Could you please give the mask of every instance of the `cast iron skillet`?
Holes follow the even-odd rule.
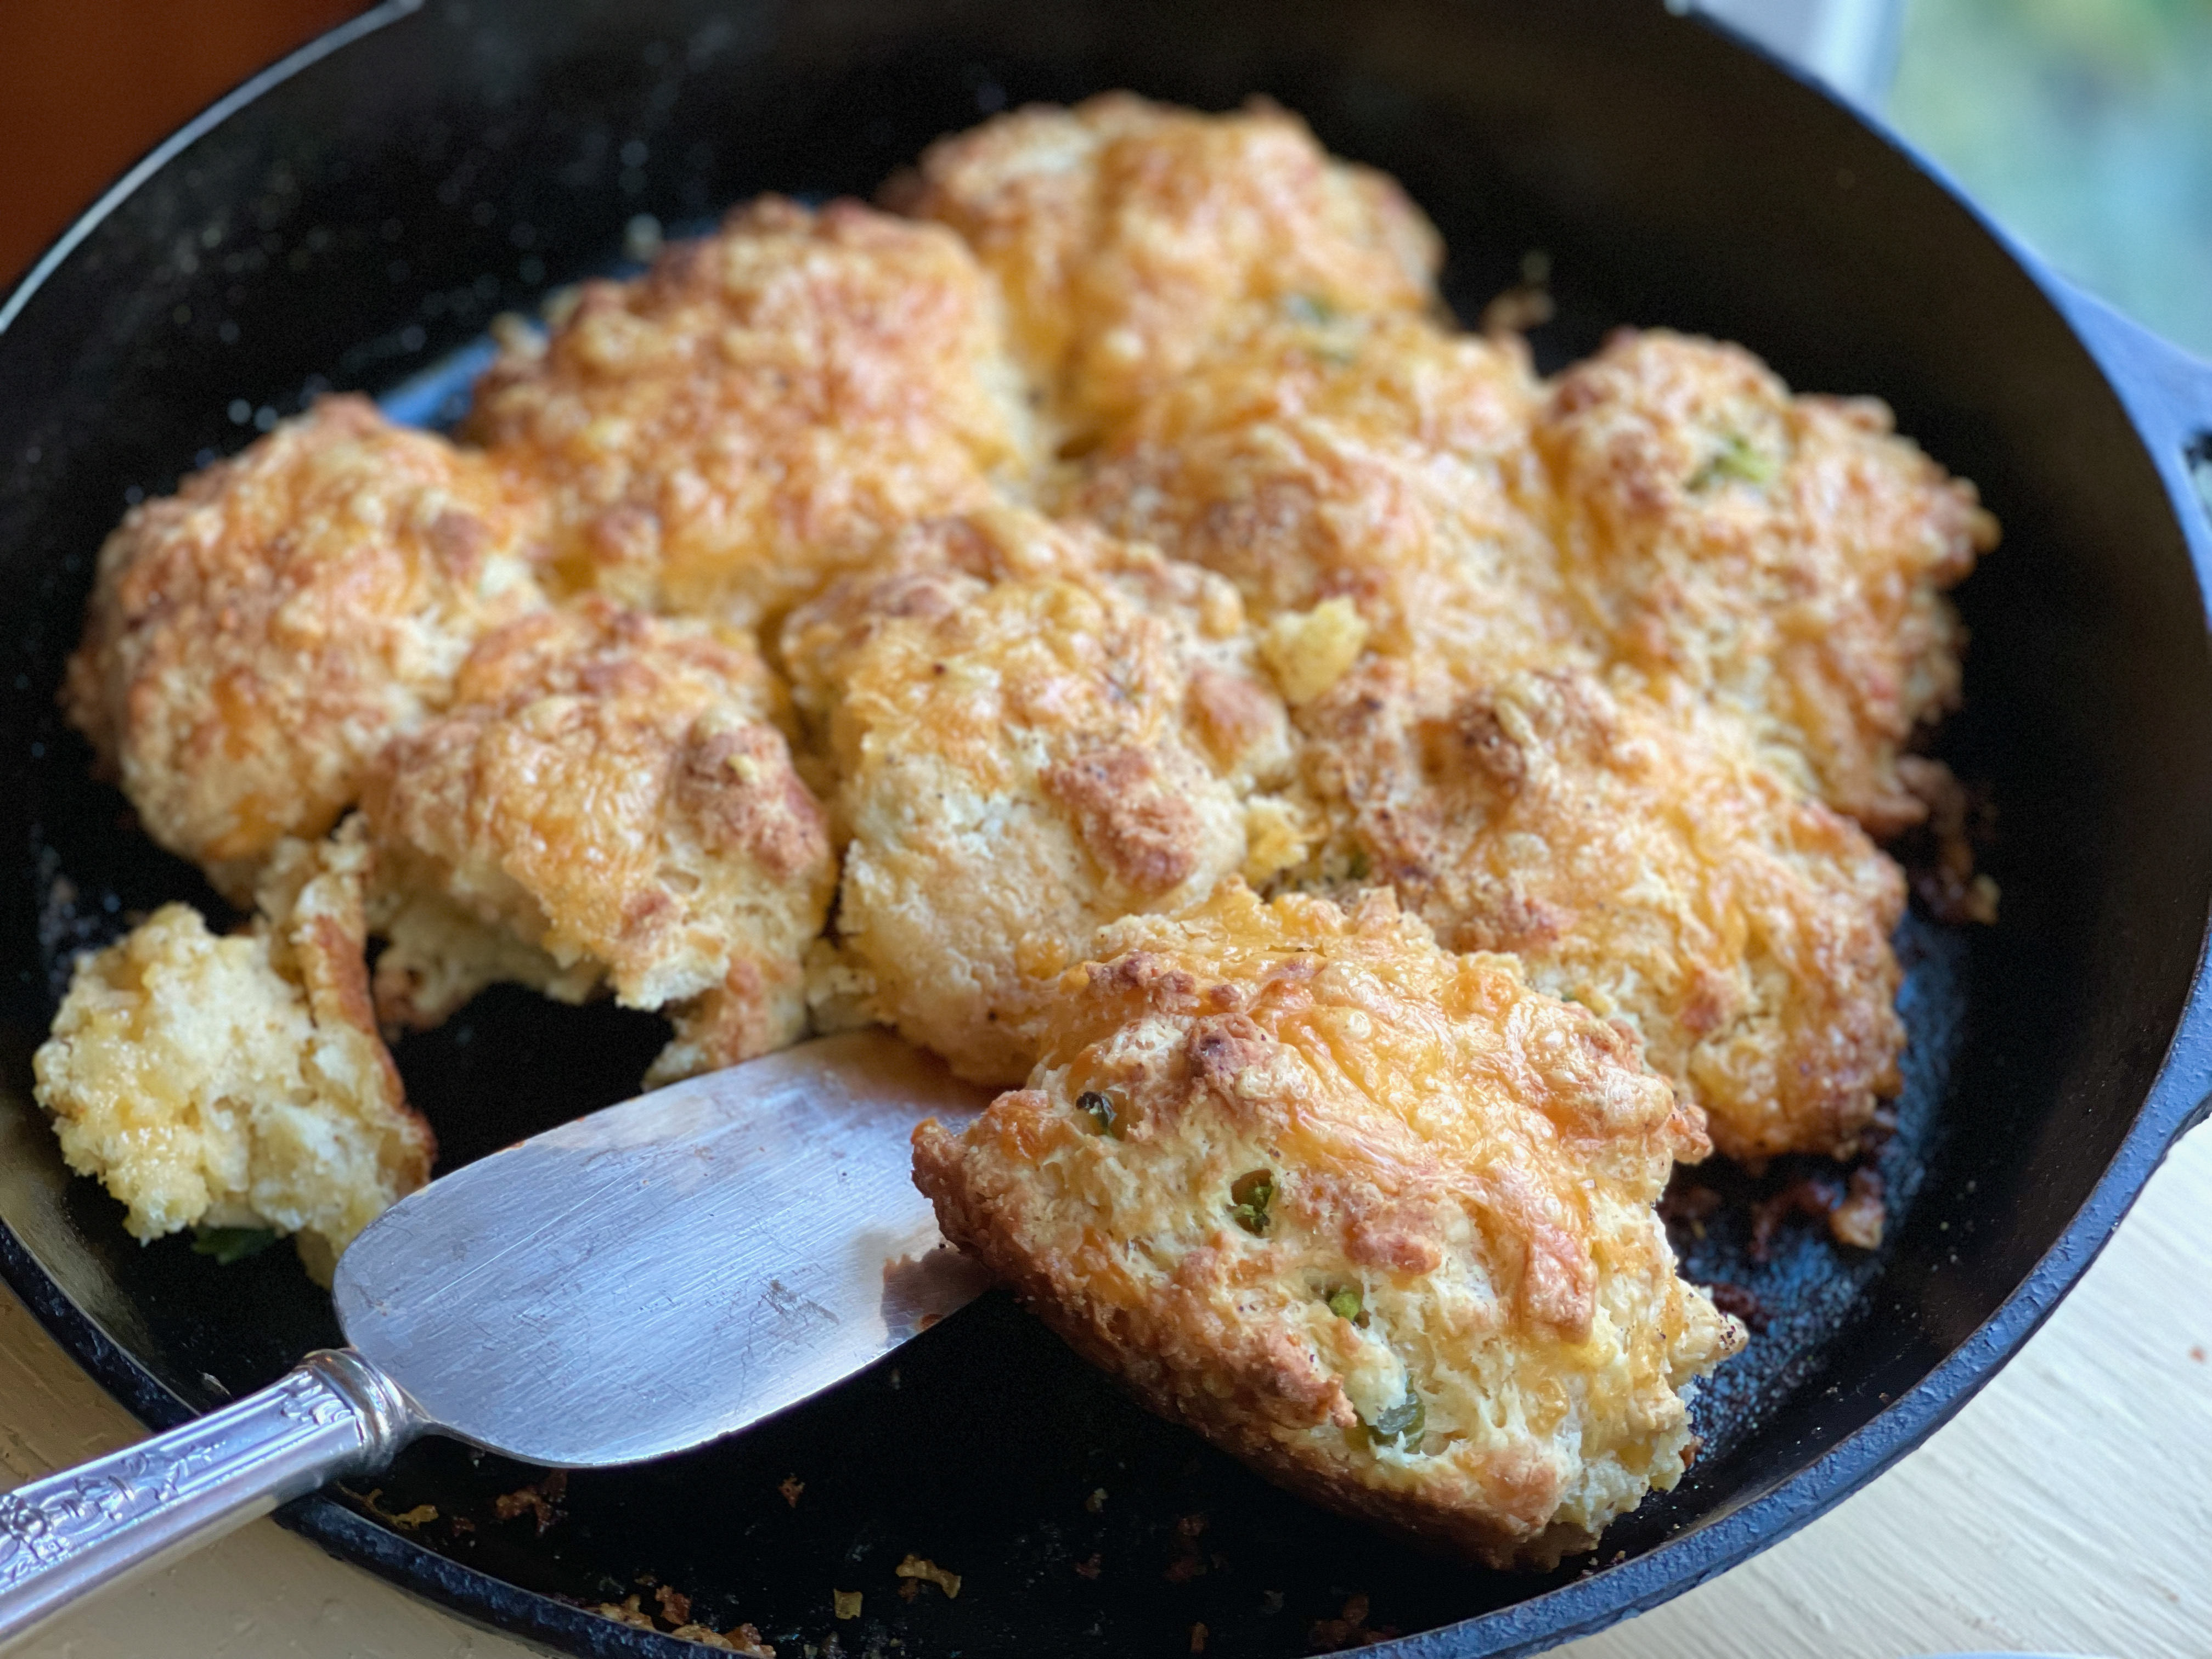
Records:
[[[1884,1251],[1847,1257],[1802,1223],[1754,1262],[1740,1207],[1682,1239],[1692,1275],[1747,1287],[1766,1328],[1700,1403],[1707,1450],[1681,1489],[1612,1529],[1599,1556],[1534,1579],[1423,1559],[1291,1501],[1131,1406],[1005,1303],[988,1299],[873,1372],[723,1447],[495,1504],[535,1475],[441,1442],[412,1451],[374,1498],[337,1491],[294,1505],[288,1524],[469,1616],[576,1654],[676,1655],[678,1644],[577,1607],[672,1584],[710,1626],[750,1620],[789,1655],[829,1637],[832,1588],[865,1591],[863,1618],[835,1628],[848,1651],[902,1639],[908,1653],[1181,1652],[1202,1621],[1212,1655],[1300,1653],[1355,1593],[1411,1654],[1534,1652],[1674,1595],[1802,1525],[1931,1432],[2016,1349],[2084,1268],[2212,1086],[2200,953],[2212,888],[2212,678],[2203,583],[2212,545],[2189,475],[2212,427],[2212,375],[2062,288],[1883,133],[1719,33],[1646,0],[938,0],[713,4],[707,0],[441,0],[386,5],[263,76],[162,147],[71,231],[0,311],[0,575],[8,595],[0,690],[5,874],[0,880],[0,1267],[52,1330],[145,1421],[164,1425],[261,1382],[334,1334],[326,1307],[282,1251],[222,1267],[175,1240],[137,1249],[95,1185],[67,1178],[27,1095],[28,1063],[76,951],[174,896],[224,914],[188,868],[153,853],[53,712],[96,545],[121,511],[329,386],[367,387],[431,414],[492,313],[616,261],[636,215],[678,227],[760,191],[865,193],[932,137],[1006,105],[1123,86],[1211,108],[1263,91],[1306,114],[1332,148],[1393,170],[1444,229],[1462,316],[1547,252],[1560,316],[1535,338],[1547,368],[1592,349],[1617,321],[1668,324],[1747,341],[1797,386],[1881,394],[1931,452],[1982,485],[2008,539],[1960,597],[1974,635],[1966,709],[1943,731],[1942,752],[2001,805],[1986,860],[2005,890],[2002,924],[1968,933],[1907,923],[1911,1079],[1884,1164],[1895,1206]],[[399,1059],[453,1163],[630,1091],[660,1036],[653,1020],[494,993]],[[963,1595],[899,1600],[892,1567],[911,1551],[964,1574]],[[1791,1176],[1700,1175],[1739,1200]],[[401,1531],[376,1518],[428,1504],[439,1519]]]

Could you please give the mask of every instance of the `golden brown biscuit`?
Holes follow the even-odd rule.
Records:
[[[822,811],[791,766],[773,680],[744,639],[707,623],[655,619],[592,594],[488,636],[462,666],[451,712],[388,748],[370,778],[363,807],[382,851],[379,929],[392,939],[375,975],[380,1007],[394,1024],[433,1024],[494,977],[514,977],[573,1000],[604,979],[626,1006],[677,1009],[678,1036],[651,1073],[656,1082],[731,1063],[793,1041],[805,1027],[802,958],[823,926],[836,872]]]
[[[482,633],[544,603],[531,568],[544,525],[537,498],[440,438],[391,426],[365,398],[331,397],[232,458],[185,479],[177,495],[134,507],[102,549],[83,640],[70,665],[64,696],[70,720],[87,734],[157,842],[199,862],[233,900],[244,900],[258,863],[283,836],[319,836],[357,797],[363,769],[383,744],[445,706],[459,663]]]
[[[1528,433],[1542,394],[1518,343],[1451,334],[1418,317],[1392,316],[1268,329],[1188,375],[1147,404],[1091,460],[1069,501],[1071,510],[1231,577],[1260,621],[1343,599],[1358,609],[1373,648],[1392,655],[1428,651],[1494,672],[1577,654],[1577,632],[1544,524],[1522,504],[1542,481]]]
[[[267,1228],[293,1235],[302,1259],[323,1283],[350,1238],[388,1206],[427,1181],[435,1144],[427,1124],[410,1109],[369,1006],[362,898],[370,858],[359,819],[351,819],[328,842],[283,841],[272,851],[257,894],[261,910],[249,932],[219,939],[188,905],[167,904],[118,943],[81,960],[48,1039],[34,1056],[35,1096],[51,1115],[70,1166],[100,1180],[129,1208],[125,1226],[143,1241],[194,1225]]]
[[[1548,481],[1528,442],[1541,394],[1512,345],[1449,336],[1413,318],[1270,331],[1155,399],[1096,459],[1073,502],[1109,526],[1231,574],[1273,633],[1310,634],[1323,594],[1358,607],[1370,656],[1323,679],[1324,695],[1296,697],[1308,787],[1346,833],[1302,874],[1340,880],[1358,867],[1389,881],[1456,947],[1523,951],[1536,983],[1632,1019],[1649,1042],[1653,1063],[1709,1108],[1722,1146],[1745,1157],[1786,1150],[1847,1151],[1897,1077],[1896,965],[1885,940],[1902,907],[1896,871],[1856,834],[1759,769],[1692,695],[1620,705],[1591,675],[1614,645],[1571,605],[1545,525]],[[1539,781],[1522,794],[1485,769],[1526,762]],[[1510,741],[1487,735],[1498,719],[1520,720]]]
[[[847,848],[836,926],[848,962],[870,976],[867,1009],[977,1080],[1016,1080],[1027,1074],[1059,971],[1083,954],[1097,924],[1132,911],[1171,910],[1201,897],[1284,827],[1254,811],[1254,793],[1288,769],[1282,703],[1255,670],[1235,592],[1218,577],[1012,509],[918,527],[869,573],[848,578],[789,619],[782,646],[803,705],[826,714]]]
[[[1229,115],[1207,115],[1111,93],[1067,109],[1032,106],[939,142],[886,195],[897,205],[957,228],[1006,289],[1015,342],[1064,434],[1079,443],[1097,434],[1220,347],[1282,316],[1426,310],[1441,247],[1428,222],[1386,175],[1328,158],[1301,119],[1261,99]]]
[[[591,283],[545,340],[517,334],[479,383],[468,428],[507,467],[545,483],[556,505],[565,574],[635,605],[747,623],[772,619],[906,520],[988,502],[994,476],[1015,482],[1030,464],[1027,407],[1002,342],[998,300],[988,278],[957,236],[842,201],[816,212],[771,196],[732,212],[717,235],[670,246],[639,280]]]
[[[1655,1206],[1674,1158],[1703,1151],[1694,1114],[1638,1061],[1632,1040],[1602,1019],[1530,989],[1510,958],[1448,954],[1379,891],[1347,915],[1323,900],[1291,896],[1265,905],[1234,882],[1183,917],[1130,917],[1103,930],[1099,960],[1067,973],[1028,1088],[1004,1095],[962,1136],[928,1122],[915,1133],[915,1174],[947,1237],[986,1262],[1085,1358],[1116,1374],[1151,1408],[1183,1422],[1301,1495],[1499,1565],[1551,1566],[1655,1487],[1672,1487],[1695,1452],[1685,1403],[1695,1380],[1741,1346],[1742,1330],[1680,1277]]]
[[[1797,397],[1742,348],[1662,332],[1621,332],[1597,356],[1560,376],[1534,432],[1555,489],[1555,531],[1566,574],[1584,620],[1620,659],[1646,672],[1674,678],[1747,715],[1774,756],[1831,804],[1883,836],[1918,823],[1926,810],[1896,775],[1897,755],[1918,724],[1940,715],[1957,700],[1959,627],[1941,592],[1963,578],[1998,536],[1970,483],[1954,479],[1893,431],[1890,410],[1875,400]]]
[[[1850,1155],[1881,1098],[1896,1092],[1905,1030],[1893,1006],[1901,973],[1889,943],[1905,896],[1901,872],[1851,823],[1759,763],[1735,726],[1683,702],[1666,709],[1574,671],[1546,671],[1476,682],[1432,667],[1370,658],[1320,702],[1302,711],[1306,782],[1343,830],[1346,846],[1322,868],[1389,884],[1451,949],[1518,952],[1532,985],[1623,1021],[1641,1036],[1647,1060],[1707,1112],[1715,1144],[1738,1158],[1793,1151]]]

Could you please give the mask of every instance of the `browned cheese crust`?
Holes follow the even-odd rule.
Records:
[[[775,617],[887,532],[912,518],[988,502],[994,477],[1017,483],[1030,464],[1027,410],[1002,341],[999,303],[988,279],[956,236],[842,201],[816,212],[771,196],[732,211],[719,235],[671,246],[637,281],[588,283],[546,339],[517,332],[478,386],[469,428],[509,469],[544,483],[556,504],[563,574],[636,605],[750,623]]]
[[[408,1107],[397,1070],[378,1033],[368,995],[363,902],[372,857],[356,817],[327,842],[283,841],[273,849],[257,892],[258,911],[249,931],[220,939],[189,906],[167,904],[114,945],[81,959],[49,1038],[34,1057],[35,1095],[51,1115],[70,1167],[99,1177],[128,1208],[126,1227],[143,1241],[193,1225],[271,1228],[292,1236],[308,1269],[326,1284],[338,1254],[368,1221],[428,1179],[435,1144],[428,1124]]]
[[[202,864],[230,897],[245,900],[259,863],[283,836],[319,836],[357,797],[363,769],[385,743],[445,706],[459,662],[483,632],[544,603],[531,569],[543,522],[535,495],[434,435],[394,428],[363,398],[331,397],[231,459],[186,478],[176,495],[133,508],[102,548],[82,641],[70,662],[64,696],[70,720],[88,736],[157,842]]]
[[[1070,509],[1231,577],[1261,623],[1340,599],[1358,611],[1371,648],[1395,655],[1428,651],[1493,670],[1574,655],[1578,641],[1543,523],[1522,507],[1541,480],[1527,435],[1542,392],[1518,343],[1451,334],[1419,317],[1390,316],[1269,327],[1154,398],[1097,454],[1071,495]]]
[[[1282,781],[1290,760],[1282,704],[1254,665],[1239,603],[1228,584],[1186,565],[1018,510],[919,526],[874,565],[793,615],[782,638],[801,705],[827,725],[846,845],[836,927],[848,960],[867,977],[866,1009],[981,1081],[1017,1081],[1028,1073],[1060,971],[1084,954],[1098,924],[1132,911],[1169,911],[1195,901],[1287,833],[1282,813],[1255,800],[1264,784]]]
[[[928,1122],[915,1133],[915,1172],[948,1237],[986,1262],[1081,1353],[1121,1378],[1140,1397],[1307,1498],[1498,1565],[1550,1566],[1654,1487],[1672,1487],[1694,1453],[1685,1402],[1692,1382],[1741,1346],[1742,1329],[1680,1279],[1654,1206],[1675,1157],[1703,1150],[1695,1114],[1640,1064],[1632,1039],[1596,1016],[1531,990],[1510,958],[1448,954],[1379,891],[1349,915],[1310,896],[1261,902],[1234,882],[1182,918],[1130,917],[1101,934],[1101,959],[1068,972],[1029,1087],[1004,1095],[963,1135]]]
[[[823,811],[793,770],[777,715],[780,691],[744,638],[705,622],[654,619],[591,594],[489,635],[463,665],[450,714],[388,747],[374,770],[363,805],[385,857],[380,873],[381,928],[392,939],[376,971],[380,1006],[394,1024],[434,1024],[493,978],[516,978],[573,1000],[604,980],[627,1006],[675,1009],[679,1032],[651,1074],[659,1082],[738,1060],[793,1042],[805,1028],[802,958],[825,916],[836,872]]]
[[[1919,823],[1926,808],[1898,779],[1896,759],[1917,726],[1945,713],[1958,697],[1960,628],[1942,594],[1997,543],[1997,528],[1968,483],[1954,479],[1893,430],[1889,409],[1875,400],[1792,396],[1766,367],[1744,349],[1661,331],[1620,333],[1599,355],[1562,374],[1534,433],[1554,485],[1555,532],[1565,570],[1585,622],[1620,660],[1722,702],[1749,720],[1778,763],[1879,836]]]
[[[1442,248],[1425,219],[1388,176],[1328,157],[1301,119],[1262,100],[1217,117],[1111,93],[1070,108],[1030,106],[939,143],[886,195],[899,206],[957,228],[1005,287],[1016,347],[1039,382],[1062,440],[1080,445],[1103,431],[1216,349],[1285,314],[1426,310]]]
[[[1306,780],[1350,845],[1321,867],[1390,884],[1452,949],[1518,952],[1532,984],[1625,1023],[1640,1036],[1647,1060],[1709,1114],[1713,1142],[1732,1157],[1753,1158],[1790,1151],[1850,1155],[1881,1098],[1896,1092],[1905,1030],[1893,1006],[1901,975],[1889,941],[1905,904],[1903,875],[1856,826],[1761,764],[1735,724],[1683,705],[1666,709],[1577,671],[1523,672],[1486,682],[1372,657],[1302,715]]]

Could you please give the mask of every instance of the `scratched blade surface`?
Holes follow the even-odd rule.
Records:
[[[357,1238],[337,1265],[333,1297],[348,1340],[401,1385],[427,1416],[464,1440],[540,1465],[590,1467],[665,1455],[743,1428],[840,1380],[977,1294],[981,1276],[940,1240],[930,1206],[911,1183],[909,1132],[924,1117],[966,1121],[989,1097],[890,1036],[871,1030],[813,1042],[601,1111],[446,1175],[397,1205]]]

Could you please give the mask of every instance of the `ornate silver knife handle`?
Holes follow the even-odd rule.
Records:
[[[382,1466],[425,1426],[400,1389],[366,1358],[349,1350],[317,1352],[276,1384],[204,1417],[106,1457],[0,1494],[0,1645],[20,1635],[82,1595],[315,1489],[331,1477]]]

